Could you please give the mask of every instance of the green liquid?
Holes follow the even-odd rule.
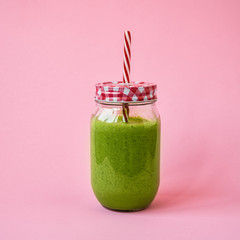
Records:
[[[151,121],[138,117],[130,117],[128,123],[123,123],[120,116],[117,122],[110,123],[101,121],[93,117],[91,121],[91,180],[93,190],[97,198],[102,205],[108,208],[118,210],[139,210],[145,208],[152,202],[157,192],[159,184],[159,163],[160,141],[160,125],[159,121]]]

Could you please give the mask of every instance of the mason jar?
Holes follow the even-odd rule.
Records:
[[[160,159],[160,117],[156,107],[156,85],[151,83],[141,82],[124,83],[120,82],[105,82],[96,85],[96,93],[95,97],[96,105],[96,110],[91,119],[91,182],[94,193],[99,202],[105,207],[112,210],[127,211],[135,211],[144,209],[152,202],[158,190],[159,185]]]

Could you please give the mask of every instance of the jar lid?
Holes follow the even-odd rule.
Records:
[[[105,82],[96,84],[96,88],[95,99],[96,101],[111,102],[145,102],[158,99],[157,98],[156,93],[157,85],[152,83],[142,82],[135,82],[125,83],[118,81],[120,82]]]

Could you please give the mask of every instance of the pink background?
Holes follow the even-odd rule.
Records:
[[[0,0],[0,240],[30,240],[129,239],[202,239],[240,239],[239,223],[240,219],[240,84],[240,0],[204,0],[200,1],[186,0],[143,0],[100,1],[78,0],[59,1],[55,0],[21,0],[9,1]],[[98,203],[91,190],[90,181],[89,137],[89,118],[94,109],[94,83],[122,79],[123,37],[123,30],[132,30],[132,65],[131,80],[150,81],[158,84],[158,106],[162,120],[161,185],[158,195],[152,205],[145,211],[133,213],[118,213],[105,210]]]

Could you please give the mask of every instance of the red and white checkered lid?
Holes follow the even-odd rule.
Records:
[[[156,93],[157,85],[152,83],[142,82],[135,82],[125,83],[118,81],[120,82],[105,82],[96,84],[96,89],[95,100],[98,101],[118,103],[119,102],[144,102],[152,100],[157,99]]]

